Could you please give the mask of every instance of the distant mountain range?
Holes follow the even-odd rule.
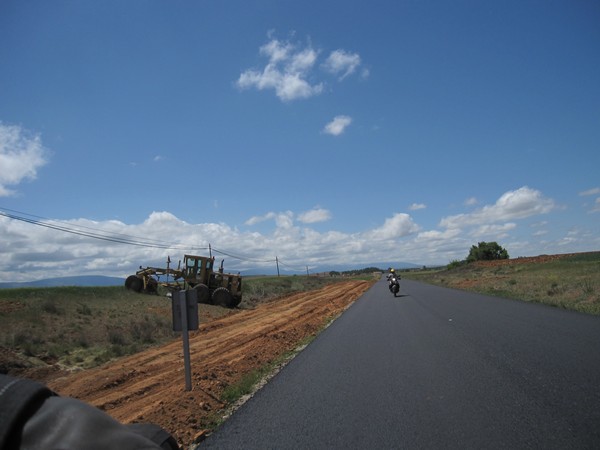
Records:
[[[360,270],[366,268],[378,268],[386,272],[389,268],[400,269],[409,269],[420,268],[423,266],[405,262],[397,262],[393,263],[387,262],[380,262],[378,263],[354,264],[334,264],[323,266],[311,266],[309,269],[309,273],[314,274],[332,272],[344,272],[356,270]],[[242,276],[263,275],[276,275],[277,273],[275,268],[269,268],[267,269],[260,269],[242,270],[241,272]],[[295,274],[302,275],[306,273],[298,270],[294,271],[283,265],[280,265],[280,275],[286,275]],[[236,272],[235,270],[231,270],[231,272]]]
[[[78,286],[124,286],[124,278],[101,276],[72,276],[70,277],[65,277],[45,279],[28,282],[0,282],[0,289],[5,288],[40,287]]]

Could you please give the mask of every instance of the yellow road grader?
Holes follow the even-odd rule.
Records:
[[[184,255],[183,268],[179,265],[177,269],[170,268],[170,257],[167,263],[167,268],[141,267],[135,274],[128,277],[125,282],[125,287],[136,292],[151,293],[157,293],[159,285],[165,288],[170,292],[190,288],[196,290],[199,303],[213,304],[229,308],[237,307],[242,299],[242,277],[238,274],[223,273],[223,260],[217,272],[214,268],[215,257]],[[165,277],[165,281],[161,281],[161,277]]]

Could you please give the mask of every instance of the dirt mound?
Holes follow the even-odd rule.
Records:
[[[336,317],[369,288],[373,282],[361,281],[348,281],[329,285],[317,291],[295,294],[260,305],[251,310],[239,310],[227,316],[203,323],[198,331],[190,333],[190,345],[192,376],[192,391],[185,391],[182,341],[178,341],[134,355],[95,369],[74,373],[49,381],[48,385],[61,395],[75,397],[98,407],[123,423],[144,422],[156,423],[172,433],[185,448],[202,437],[210,423],[221,414],[226,405],[220,398],[224,388],[239,381],[244,375],[262,367],[295,348],[299,342],[316,333],[330,320]]]

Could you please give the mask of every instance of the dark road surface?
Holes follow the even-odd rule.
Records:
[[[376,284],[198,448],[247,449],[518,449],[522,448],[561,449],[600,449],[600,318],[537,305],[490,297],[402,280],[400,297],[394,298],[384,280]]]

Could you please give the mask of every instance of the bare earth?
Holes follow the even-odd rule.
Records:
[[[296,294],[258,305],[254,310],[235,310],[229,315],[202,323],[199,330],[190,333],[190,346],[192,377],[192,391],[185,391],[185,376],[183,358],[183,346],[181,340],[128,357],[98,368],[66,375],[48,382],[49,387],[61,395],[75,397],[100,408],[122,423],[149,422],[158,424],[175,436],[178,442],[186,448],[202,439],[210,421],[222,414],[226,406],[219,398],[225,387],[240,380],[243,375],[264,366],[296,348],[299,342],[316,334],[327,323],[339,315],[371,286],[373,282],[353,280],[332,284],[317,291]]]

